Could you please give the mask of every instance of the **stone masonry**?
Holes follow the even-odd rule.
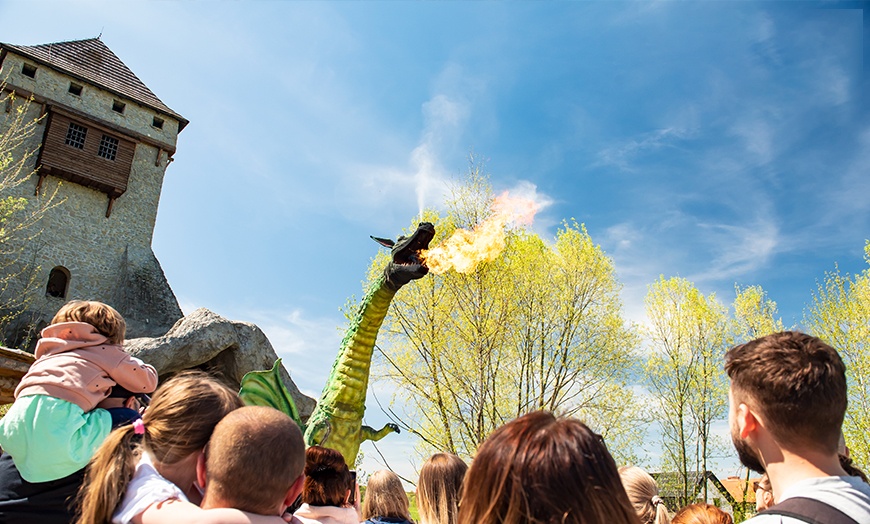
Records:
[[[51,194],[59,183],[58,197],[64,201],[51,210],[37,225],[43,232],[30,247],[27,259],[36,261],[39,266],[37,280],[40,284],[32,297],[30,312],[41,323],[48,321],[65,301],[72,299],[92,299],[108,303],[120,311],[128,322],[128,337],[159,336],[166,332],[183,315],[151,247],[152,237],[164,175],[171,158],[167,151],[140,140],[136,147],[126,192],[115,201],[110,216],[106,217],[108,199],[105,193],[71,182],[47,176],[39,193]],[[130,99],[122,99],[126,106],[123,114],[113,111],[112,104],[121,96],[44,65],[39,65],[34,79],[22,74],[22,64],[35,62],[10,50],[4,58],[0,75],[9,88],[19,89],[123,128],[175,147],[180,121]],[[45,291],[50,271],[57,266],[65,267],[71,274],[65,298],[49,297]],[[38,177],[34,175],[32,180],[17,187],[12,195],[33,199]],[[45,126],[43,122],[24,146],[28,150],[36,150],[42,141]],[[42,104],[30,102],[27,115],[35,119],[41,114]],[[85,86],[80,96],[68,92],[71,81]],[[155,115],[164,120],[163,129],[153,126]],[[0,108],[0,126],[11,115]],[[27,170],[36,168],[35,155]],[[17,97],[15,104],[24,104],[27,100]]]

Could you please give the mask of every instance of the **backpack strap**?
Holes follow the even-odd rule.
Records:
[[[791,517],[812,524],[859,524],[855,520],[840,510],[830,505],[816,499],[803,497],[789,498],[757,514],[760,515],[779,515]]]

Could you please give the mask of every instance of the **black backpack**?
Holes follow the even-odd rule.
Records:
[[[760,512],[759,515],[779,515],[791,517],[812,524],[859,524],[858,522],[840,510],[816,499],[801,497],[789,498],[764,511]]]

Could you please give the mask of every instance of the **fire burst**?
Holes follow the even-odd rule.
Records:
[[[434,248],[420,252],[430,270],[436,274],[442,274],[451,269],[461,273],[471,273],[480,263],[493,261],[505,248],[505,226],[509,223],[530,225],[538,209],[538,204],[531,200],[509,196],[507,191],[494,199],[492,207],[492,215],[472,230],[458,229],[446,240]]]

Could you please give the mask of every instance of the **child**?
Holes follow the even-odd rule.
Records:
[[[200,503],[201,492],[197,484],[197,463],[215,427],[222,418],[243,405],[236,393],[212,377],[202,372],[184,372],[166,381],[155,394],[141,421],[115,429],[98,450],[86,471],[85,481],[79,492],[79,509],[78,524],[141,524],[164,523],[280,524],[280,519],[247,514],[235,509],[202,509],[193,503]]]
[[[126,325],[120,314],[108,305],[90,301],[71,301],[62,307],[42,333],[35,350],[36,360],[22,379],[15,393],[16,401],[0,422],[0,447],[11,456],[22,478],[33,483],[60,479],[82,469],[111,430],[113,423],[118,424],[131,416],[130,411],[123,409],[94,409],[106,399],[116,385],[135,393],[151,393],[157,386],[157,374],[154,368],[127,354],[122,347]]]
[[[205,490],[202,508],[234,508],[261,515],[282,516],[287,508],[302,491],[304,479],[305,446],[301,431],[295,422],[286,415],[273,408],[256,406],[248,406],[236,410],[227,415],[216,427],[197,469],[198,480]],[[276,522],[283,523],[279,517]]]

